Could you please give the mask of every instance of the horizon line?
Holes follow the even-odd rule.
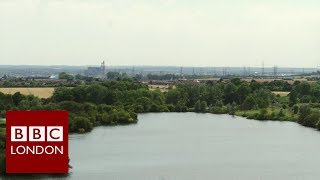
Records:
[[[203,66],[177,65],[106,65],[106,67],[173,67],[182,68],[180,67],[187,68],[275,68],[273,67],[282,68],[287,68],[304,69],[308,68],[309,69],[318,69],[319,67],[320,66],[312,67],[304,67],[280,66],[274,65],[276,66],[263,66],[265,67],[257,66]],[[43,66],[48,67],[52,66],[69,67],[100,67],[100,65],[72,65],[54,64],[50,65],[34,64],[23,64],[19,65],[13,64],[0,64],[0,66]]]

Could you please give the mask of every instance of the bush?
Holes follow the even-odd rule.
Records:
[[[304,124],[305,119],[311,112],[311,108],[307,105],[303,105],[301,106],[300,106],[299,110],[299,114],[298,123],[303,124]]]
[[[320,117],[320,112],[318,111],[314,111],[306,117],[302,123],[301,121],[302,125],[310,127],[317,127]]]
[[[207,102],[206,101],[202,101],[200,105],[200,111],[202,112],[206,112],[207,108]]]
[[[268,118],[267,119],[268,110],[266,108],[262,108],[262,110],[261,108],[257,116],[258,121],[259,120],[267,120]]]
[[[134,112],[139,113],[143,113],[144,111],[144,107],[141,105],[134,105]]]
[[[199,99],[198,102],[197,100],[194,106],[194,112],[201,112],[201,104]]]
[[[170,112],[174,112],[175,110],[175,106],[173,104],[169,104],[168,103],[167,108],[169,111]]]
[[[228,113],[228,111],[227,107],[223,106],[212,106],[214,107],[210,107],[209,110],[210,113],[219,114],[223,114]]]
[[[175,109],[175,111],[180,112],[187,112],[188,110],[188,108],[183,101],[179,101],[176,106]]]
[[[87,117],[79,116],[71,116],[69,119],[69,126],[70,132],[79,132],[81,133],[86,132],[90,132],[92,130],[93,126],[89,119]]]
[[[161,112],[161,107],[158,105],[154,103],[153,103],[150,108],[150,112]]]
[[[296,114],[299,112],[299,106],[298,105],[294,105],[293,108],[293,113]]]
[[[242,105],[242,109],[245,110],[249,110],[254,109],[257,104],[253,96],[249,95],[250,96],[247,96]]]
[[[108,113],[101,113],[96,116],[96,120],[99,124],[104,125],[110,125],[112,122],[110,117]]]
[[[233,115],[235,115],[237,108],[235,102],[231,103],[233,104],[228,104],[227,107],[228,110],[228,114]]]
[[[285,115],[284,111],[285,110],[281,109],[278,114],[278,117],[284,117]]]

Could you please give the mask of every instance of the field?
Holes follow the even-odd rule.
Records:
[[[254,80],[261,83],[266,82],[271,82],[276,80],[280,80],[288,82],[289,84],[293,84],[296,81],[307,81],[313,83],[316,81],[309,81],[305,78],[298,78],[290,79],[274,78],[242,78],[241,80],[245,81],[250,82],[253,80]]]
[[[291,92],[286,92],[276,91],[272,91],[272,93],[274,93],[276,95],[285,96],[289,96],[287,95]]]
[[[154,90],[158,89],[162,92],[168,92],[170,85],[148,85],[149,89],[150,90]],[[172,88],[175,88],[175,86],[172,86]]]
[[[42,88],[0,88],[0,92],[4,93],[5,94],[13,94],[17,92],[20,92],[21,94],[28,95],[32,95],[36,96],[40,98],[47,98],[51,97],[54,91],[54,88],[49,87],[46,87]]]
[[[298,78],[298,77],[290,79],[280,78],[274,78],[267,77],[263,78],[239,78],[243,81],[250,82],[253,80],[255,80],[255,81],[260,83],[267,82],[271,82],[277,80],[281,81],[285,81],[289,83],[289,84],[293,84],[296,81],[307,81],[311,83],[315,83],[317,81],[309,81],[305,78]],[[195,79],[201,82],[204,81],[209,81],[209,80],[213,81],[217,81],[221,78],[203,78],[199,79]],[[223,80],[227,81],[230,79],[225,79]]]

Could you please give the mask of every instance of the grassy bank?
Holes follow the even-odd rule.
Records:
[[[240,110],[236,111],[235,115],[245,117],[249,119],[264,120],[286,121],[298,122],[298,115],[293,113],[291,110],[284,109],[268,108],[263,108],[265,109],[253,110],[245,110],[247,111]]]

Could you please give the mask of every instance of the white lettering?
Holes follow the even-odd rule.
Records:
[[[13,155],[20,154],[56,154],[63,154],[63,146],[52,146],[48,145],[50,146],[17,146],[18,147],[11,146],[10,148],[12,156]]]

